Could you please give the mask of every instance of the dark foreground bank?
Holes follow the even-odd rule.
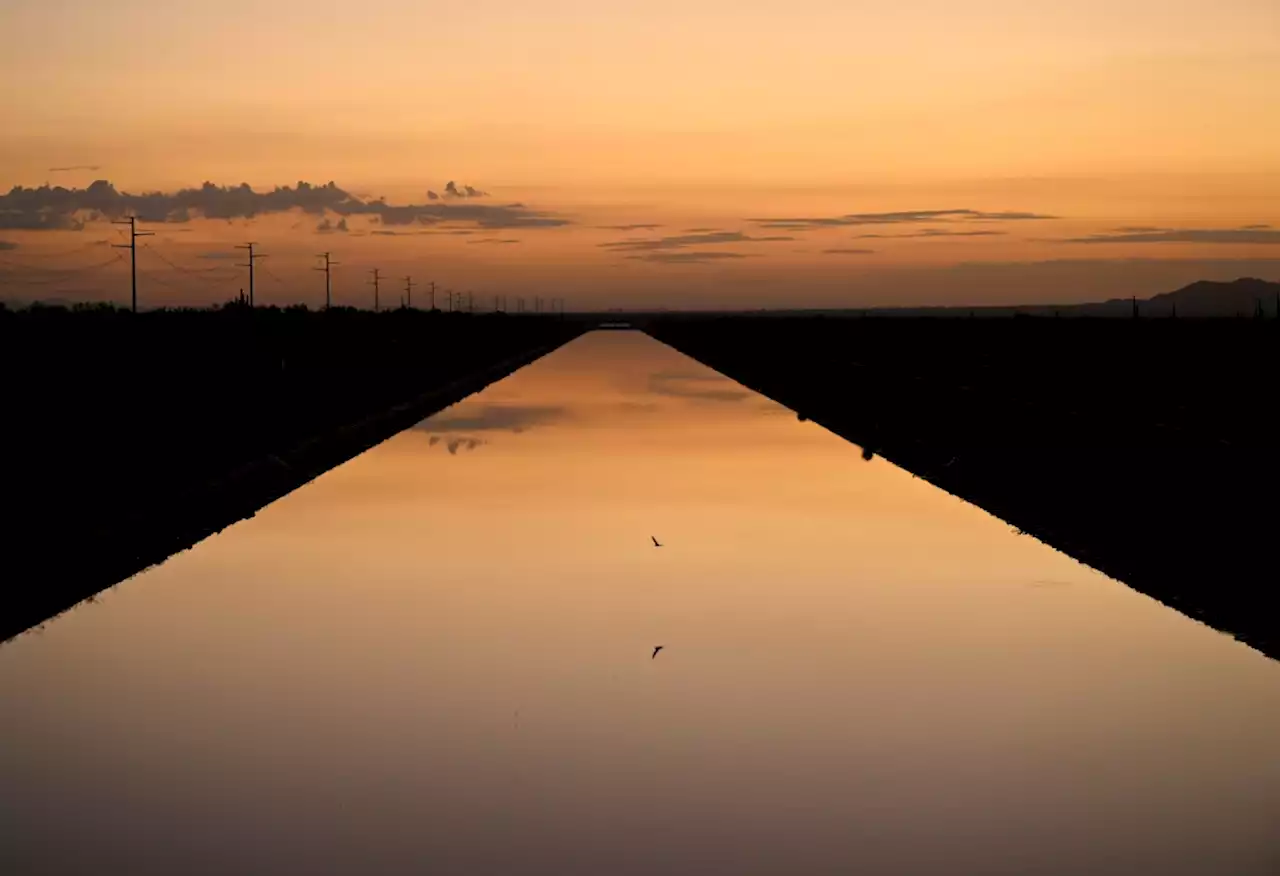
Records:
[[[1280,430],[1274,412],[1280,349],[1280,322],[1274,319],[992,320],[691,317],[653,320],[647,327],[651,335],[872,452],[1105,573],[1270,655],[1280,658],[1280,622],[1271,607],[1277,575],[1275,513],[1280,477]]]
[[[135,315],[111,309],[0,311],[0,364],[4,368],[3,403],[4,524],[0,568],[0,640],[10,637],[243,518],[327,470],[562,345],[582,332],[580,324],[547,317],[485,316],[404,310],[375,314],[364,311],[251,310],[234,306],[215,311],[162,311]]]

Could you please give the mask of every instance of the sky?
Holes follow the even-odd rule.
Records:
[[[139,259],[154,304],[229,298],[245,280],[230,261],[214,272],[204,255],[255,238],[273,253],[263,300],[316,302],[314,254],[331,249],[345,266],[338,285],[348,304],[370,304],[369,269],[492,295],[558,296],[579,307],[867,306],[889,304],[1063,302],[1161,292],[1196,279],[1280,275],[1280,117],[1272,111],[1280,78],[1280,6],[1266,0],[1086,0],[1064,5],[994,0],[891,3],[842,0],[589,2],[492,0],[461,4],[397,0],[174,4],[150,0],[10,0],[0,11],[7,47],[0,59],[0,93],[0,189],[48,184],[80,189],[104,179],[121,192],[175,191],[206,182],[264,190],[305,181],[396,205],[424,205],[451,180],[487,193],[476,201],[499,207],[517,203],[555,221],[516,227],[429,216],[419,230],[470,231],[474,234],[376,235],[368,219],[333,231],[340,217],[280,213],[211,221],[198,215],[172,216]],[[38,229],[10,203],[0,201],[0,297],[127,296],[124,252],[91,248],[118,241],[119,230],[81,214],[73,230]]]

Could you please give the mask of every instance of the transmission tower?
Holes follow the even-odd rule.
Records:
[[[249,305],[251,308],[255,306],[255,264],[256,260],[267,257],[263,254],[255,254],[254,248],[257,244],[254,242],[250,242],[244,245],[237,245],[236,248],[241,249],[246,249],[248,253],[247,262],[243,264],[238,264],[239,267],[247,267],[249,272]]]
[[[147,236],[153,236],[155,232],[141,232],[136,229],[136,217],[131,216],[124,220],[114,221],[113,224],[130,225],[130,243],[120,245],[112,245],[116,248],[127,248],[131,250],[131,309],[133,313],[137,313],[137,282],[136,259],[136,238]]]
[[[328,252],[318,254],[318,258],[324,259],[324,263],[323,267],[317,267],[313,270],[322,271],[325,273],[325,310],[329,309],[331,305],[331,267],[339,265],[341,263],[332,262],[330,258],[331,254]]]

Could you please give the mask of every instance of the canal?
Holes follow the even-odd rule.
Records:
[[[636,331],[593,332],[330,472],[238,524],[0,648],[0,870],[16,874],[839,874],[1128,874],[1262,876],[1280,869],[1280,665],[1112,581],[810,423]]]

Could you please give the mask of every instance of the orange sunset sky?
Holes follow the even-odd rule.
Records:
[[[139,253],[140,295],[146,305],[223,301],[246,284],[232,245],[254,239],[269,255],[257,288],[262,302],[322,302],[314,253],[333,251],[337,302],[369,306],[368,270],[474,292],[479,306],[498,294],[566,298],[570,307],[750,307],[1073,301],[1166,291],[1196,279],[1280,275],[1280,5],[1270,0],[1131,0],[911,2],[701,0],[628,2],[482,0],[453,4],[404,0],[173,3],[156,0],[10,0],[1,7],[0,191],[46,184],[80,190],[101,179],[128,194],[247,183],[256,190],[330,181],[362,202],[425,208],[392,217],[379,209],[266,209],[215,218],[167,207],[145,226],[157,233]],[[11,194],[0,199],[0,298],[124,299],[128,292],[120,233],[100,211]],[[483,193],[453,198],[444,189],[450,180]],[[384,286],[384,302],[396,303],[402,279]]]

